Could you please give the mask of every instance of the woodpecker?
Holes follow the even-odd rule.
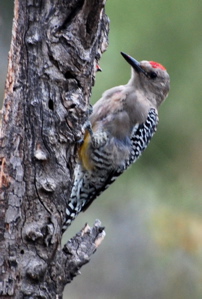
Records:
[[[66,219],[63,228],[64,232],[71,222],[81,211],[85,211],[96,198],[121,174],[133,163],[137,160],[148,145],[157,128],[158,122],[158,108],[168,95],[170,84],[169,76],[164,66],[154,61],[143,61],[139,62],[132,57],[122,52],[120,53],[130,65],[132,69],[131,78],[127,84],[115,87],[105,91],[101,98],[93,107],[93,111],[89,118],[89,121],[85,131],[84,140],[78,151],[78,159],[74,173],[74,182],[71,194],[66,210]]]

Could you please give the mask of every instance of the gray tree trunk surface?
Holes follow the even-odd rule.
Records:
[[[93,229],[86,225],[83,230],[61,247],[61,229],[65,216],[65,207],[71,191],[75,158],[78,142],[82,137],[82,126],[88,117],[89,105],[89,100],[96,70],[96,62],[107,47],[109,22],[104,10],[105,0],[25,0],[15,0],[14,16],[11,45],[2,116],[0,149],[0,297],[5,298],[62,298],[63,289],[79,272],[80,267],[88,262],[105,235],[100,222],[96,221]]]

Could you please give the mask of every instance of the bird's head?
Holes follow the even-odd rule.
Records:
[[[130,84],[144,92],[148,97],[148,99],[155,99],[157,106],[159,106],[167,96],[169,91],[170,85],[170,79],[165,67],[157,62],[144,60],[139,62],[132,57],[122,52],[121,53],[125,60],[132,66],[132,75],[130,80],[128,84]]]

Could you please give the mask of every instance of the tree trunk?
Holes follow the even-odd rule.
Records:
[[[71,190],[75,157],[78,141],[82,139],[82,126],[88,117],[89,105],[89,99],[96,69],[96,62],[106,49],[108,42],[108,29],[109,21],[105,14],[104,9],[105,0],[45,0],[15,0],[14,17],[11,47],[9,54],[9,62],[2,119],[0,160],[1,164],[0,181],[1,192],[0,207],[0,295],[7,298],[61,298],[65,284],[71,281],[81,266],[89,261],[89,257],[96,249],[104,237],[104,232],[100,222],[96,221],[95,225],[92,229],[87,226],[61,249],[61,229],[65,216],[65,207]]]

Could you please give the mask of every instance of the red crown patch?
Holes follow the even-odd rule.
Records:
[[[152,67],[155,68],[160,68],[158,69],[166,70],[166,68],[162,65],[159,63],[153,61],[149,61]]]

